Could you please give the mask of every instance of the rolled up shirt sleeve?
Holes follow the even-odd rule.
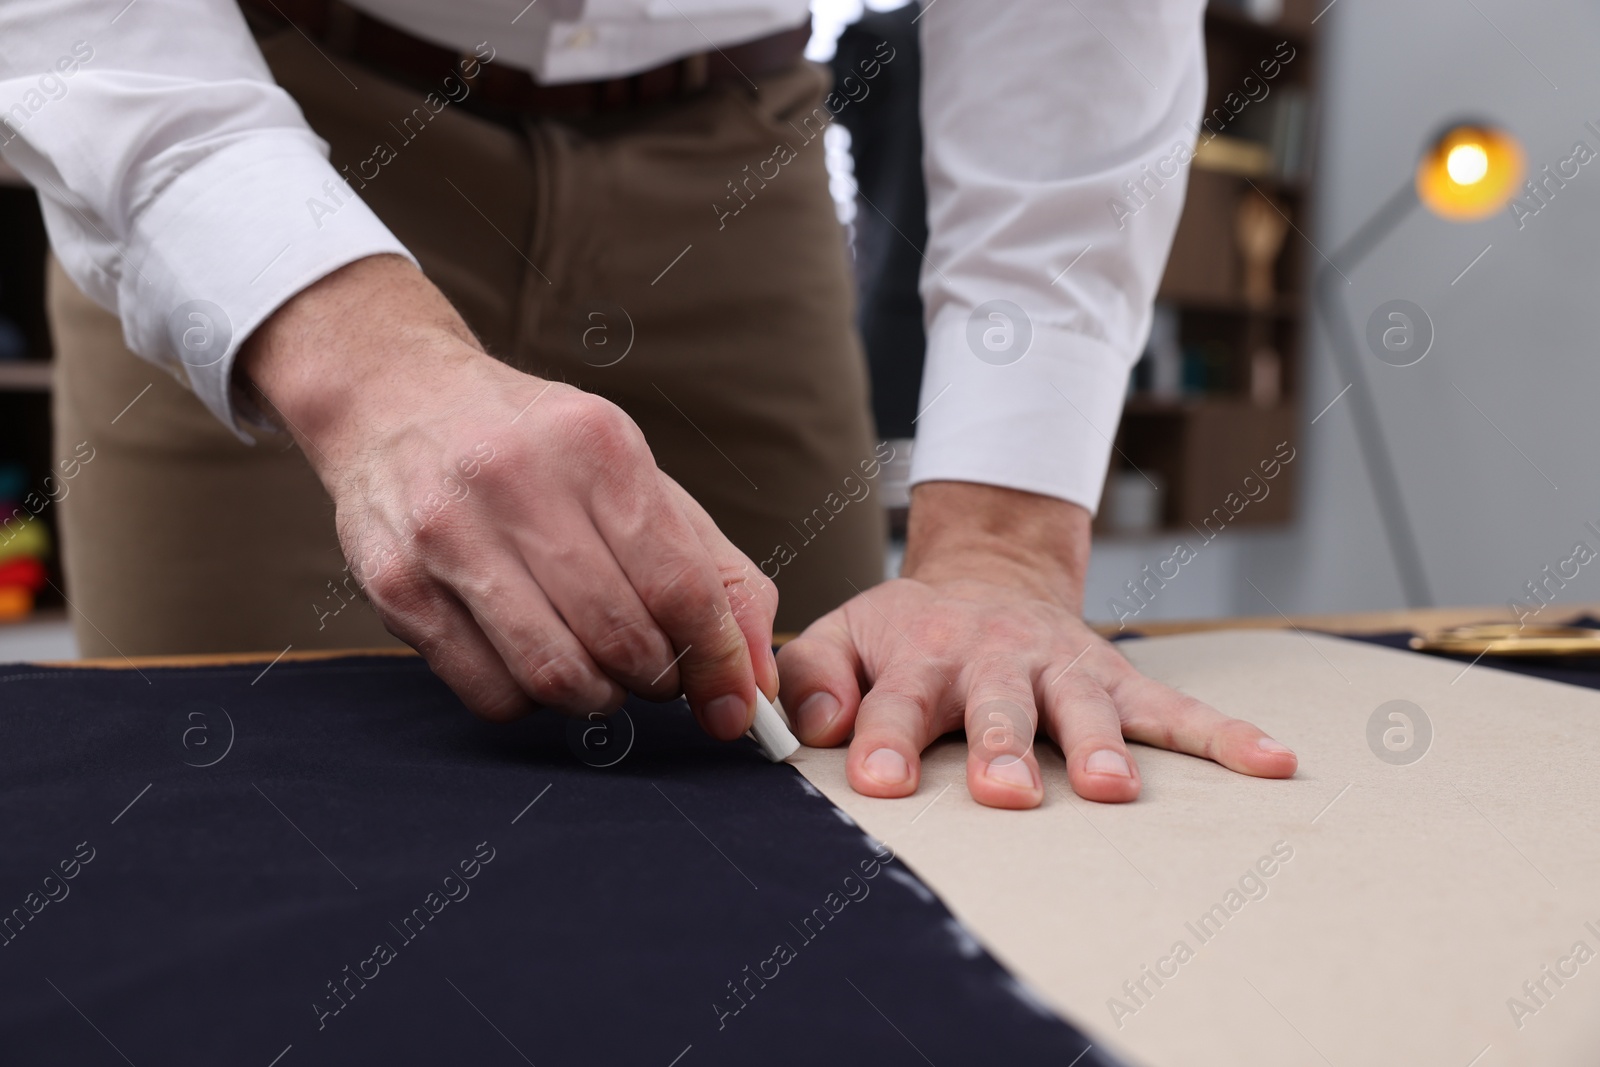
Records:
[[[0,154],[38,190],[53,250],[69,275],[90,297],[120,317],[128,348],[185,381],[215,415],[247,441],[230,380],[238,347],[272,312],[297,292],[349,262],[379,253],[409,254],[329,164],[326,144],[310,130],[294,101],[274,82],[235,3],[221,0],[8,0],[0,6]]]
[[[928,348],[912,463],[911,483],[948,480],[983,483],[1050,495],[1096,510],[1131,370],[1149,333],[1152,305],[1177,225],[1205,87],[1201,0],[932,0],[922,15],[923,111],[930,233],[921,285],[927,318]]]

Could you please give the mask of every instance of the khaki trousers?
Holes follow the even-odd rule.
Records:
[[[817,117],[827,75],[808,63],[757,81],[758,91],[719,88],[654,109],[574,123],[529,120],[522,130],[481,118],[455,102],[432,114],[424,88],[398,85],[341,57],[329,62],[292,31],[262,42],[268,61],[360,194],[415,255],[493,354],[520,369],[592,390],[620,404],[643,429],[663,470],[678,480],[781,589],[778,628],[795,630],[881,578],[885,521],[877,498],[864,362],[854,330],[846,254],[828,191]],[[238,442],[171,376],[125,350],[118,320],[85,298],[52,262],[48,300],[58,366],[54,408],[58,454],[88,440],[97,451],[60,504],[65,566],[77,633],[86,656],[370,646],[394,642],[356,591],[335,535],[332,503],[288,437],[265,435],[253,447]],[[792,149],[776,177],[750,179],[781,143]]]

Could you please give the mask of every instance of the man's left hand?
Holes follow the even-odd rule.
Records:
[[[1039,720],[1066,755],[1069,783],[1086,800],[1128,802],[1140,794],[1140,774],[1125,739],[1209,758],[1235,771],[1259,777],[1289,778],[1297,767],[1296,755],[1252,725],[1143,676],[1109,643],[1081,621],[1082,588],[1090,540],[1088,512],[1068,502],[1007,489],[954,482],[924,483],[914,490],[904,576],[867,590],[812,625],[778,653],[782,698],[801,740],[812,746],[835,746],[854,734],[847,761],[848,780],[859,793],[881,797],[907,797],[919,788],[921,751],[938,737],[964,725],[968,740],[967,782],[974,800],[998,808],[1031,808],[1043,800],[1043,781],[1033,745]]]

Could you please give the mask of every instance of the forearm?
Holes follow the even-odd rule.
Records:
[[[236,381],[265,413],[293,432],[315,468],[327,479],[327,466],[356,446],[358,440],[404,424],[421,391],[437,395],[479,359],[487,359],[470,330],[439,290],[406,259],[391,254],[360,259],[307,287],[274,312],[243,345],[236,366]]]

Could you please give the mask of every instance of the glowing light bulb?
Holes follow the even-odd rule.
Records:
[[[1482,220],[1505,208],[1523,177],[1525,160],[1519,144],[1509,132],[1484,122],[1461,122],[1441,132],[1424,150],[1418,161],[1415,180],[1417,194],[1427,208],[1440,217],[1458,221]]]
[[[1452,181],[1460,185],[1474,185],[1483,179],[1489,170],[1489,158],[1482,145],[1475,143],[1463,143],[1450,149],[1446,162],[1446,169]]]

